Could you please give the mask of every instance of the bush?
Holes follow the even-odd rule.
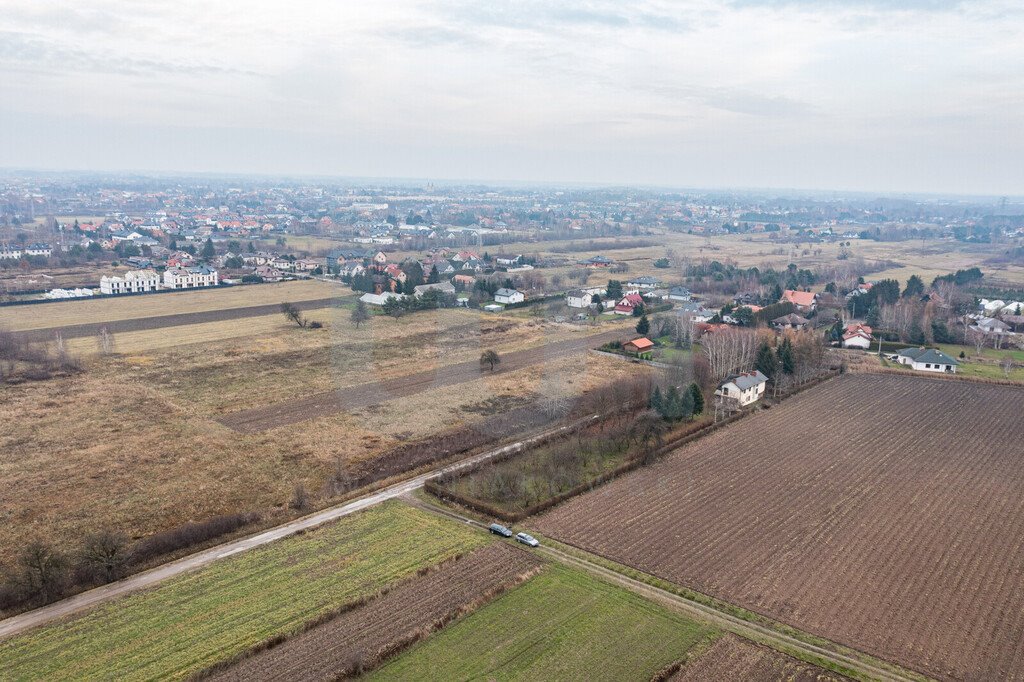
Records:
[[[190,523],[153,535],[138,542],[132,550],[132,562],[139,563],[186,548],[234,531],[246,525],[257,522],[260,517],[256,514],[228,514],[214,517],[200,523]]]

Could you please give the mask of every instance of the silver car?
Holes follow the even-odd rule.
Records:
[[[527,545],[531,547],[537,547],[541,544],[534,537],[524,532],[516,533],[515,539],[519,542]]]

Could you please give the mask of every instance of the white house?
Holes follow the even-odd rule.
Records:
[[[49,244],[43,243],[33,243],[26,247],[25,254],[31,256],[37,256],[50,257],[52,253],[52,248]]]
[[[853,348],[865,350],[869,349],[872,343],[872,327],[857,323],[851,323],[845,327],[842,339],[842,348]]]
[[[628,281],[626,286],[630,289],[645,290],[649,290],[657,288],[661,285],[661,281],[655,277],[647,276],[634,277]]]
[[[741,374],[731,377],[720,385],[714,394],[728,400],[734,400],[742,406],[748,405],[759,400],[765,391],[767,376],[756,369],[755,371]]]
[[[419,298],[429,291],[437,291],[443,294],[455,294],[456,290],[453,284],[446,281],[447,282],[431,283],[414,286],[414,295]]]
[[[670,288],[668,296],[669,300],[680,302],[689,302],[692,298],[692,293],[687,288],[680,286]]]
[[[382,306],[390,299],[394,298],[399,300],[405,298],[404,295],[392,292],[385,291],[380,294],[366,293],[361,296],[359,300],[369,305]]]
[[[219,282],[217,271],[204,265],[197,266],[168,268],[164,273],[163,278],[164,289],[182,289],[217,286]]]
[[[568,292],[567,291],[566,298],[567,305],[572,308],[588,308],[591,304],[592,298],[592,294],[580,289],[576,289]]]
[[[100,282],[100,288],[101,294],[109,295],[157,291],[160,287],[160,277],[154,270],[134,270],[126,272],[123,277],[115,276],[102,276]]]
[[[0,245],[0,259],[19,260],[22,256],[22,252],[20,249],[4,244],[6,245]]]
[[[347,276],[354,277],[365,273],[366,269],[361,262],[355,261],[349,261],[339,266],[338,271],[339,276]]]
[[[895,355],[890,357],[900,364],[909,366],[916,370],[943,373],[955,373],[959,361],[936,349],[922,348],[908,348],[898,351]]]
[[[525,296],[523,293],[513,289],[501,288],[494,293],[494,302],[501,304],[506,304],[520,303],[525,300]]]

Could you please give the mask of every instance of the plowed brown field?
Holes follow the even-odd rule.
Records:
[[[213,677],[220,682],[258,680],[334,680],[358,670],[372,668],[396,649],[413,641],[459,613],[473,607],[538,570],[542,563],[527,552],[506,543],[495,543],[476,551],[457,561],[450,561],[427,575],[409,580],[383,596],[314,628],[283,643],[246,659]]]
[[[810,390],[678,450],[665,459],[567,503],[538,519],[537,528],[551,536],[800,628],[944,680],[1024,679],[1024,389],[905,376],[848,375]]]
[[[671,678],[671,682],[720,682],[724,680],[742,680],[746,682],[776,682],[783,680],[790,682],[845,682],[848,678],[731,634],[727,634],[719,639],[712,647],[693,662],[689,663]]]

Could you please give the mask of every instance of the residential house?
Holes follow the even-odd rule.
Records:
[[[631,294],[627,294],[616,303],[614,310],[616,314],[631,315],[636,307],[645,305],[643,297],[635,293]]]
[[[922,348],[906,348],[899,351],[894,355],[890,356],[893,360],[901,364],[909,366],[916,370],[941,373],[955,373],[959,362],[943,352],[936,349]]]
[[[254,274],[262,278],[266,282],[276,282],[281,280],[284,276],[281,271],[269,265],[257,265],[254,270]]]
[[[586,308],[591,305],[592,295],[587,292],[580,289],[575,289],[566,293],[566,302],[569,307],[576,308]]]
[[[455,274],[451,281],[454,285],[465,288],[471,288],[475,285],[476,279],[474,276],[461,274]]]
[[[652,290],[657,288],[662,284],[660,279],[650,276],[641,276],[639,277],[631,278],[627,283],[627,287],[630,289],[645,290]]]
[[[366,269],[360,261],[349,261],[342,264],[338,267],[338,275],[344,277],[354,277],[365,273]]]
[[[596,268],[602,268],[609,267],[614,264],[614,261],[602,255],[597,255],[585,260],[577,262],[579,264],[587,267]]]
[[[372,264],[379,267],[383,267],[387,262],[387,258],[386,254],[381,251],[378,251],[371,256]]]
[[[453,284],[449,282],[442,282],[438,283],[434,283],[418,285],[414,287],[414,294],[417,298],[422,297],[427,291],[437,291],[443,294],[455,294],[456,290]]]
[[[669,289],[668,299],[672,301],[681,302],[688,302],[692,300],[693,295],[687,288],[680,286],[676,286]]]
[[[764,392],[768,378],[759,371],[755,371],[734,375],[723,382],[715,392],[715,396],[719,396],[724,400],[735,401],[742,407],[753,403],[760,399]]]
[[[873,330],[870,326],[858,323],[850,323],[845,328],[842,337],[842,348],[854,348],[866,350],[870,348],[872,341],[872,334]]]
[[[652,341],[645,337],[641,337],[625,343],[622,345],[624,351],[637,354],[647,352],[653,350],[654,344]]]
[[[171,267],[164,271],[163,278],[163,287],[170,289],[184,289],[217,286],[219,281],[217,271],[205,265],[188,267]]]
[[[102,276],[100,282],[100,292],[105,295],[110,295],[156,291],[160,288],[160,277],[154,270],[133,270],[127,272],[122,276]]]
[[[710,321],[716,315],[715,311],[707,309],[701,304],[697,302],[690,302],[682,305],[674,310],[675,314],[687,320],[691,320],[695,323],[705,323]]]
[[[383,306],[389,299],[396,298],[400,300],[406,297],[404,295],[392,292],[386,291],[379,294],[370,293],[366,293],[361,296],[359,300],[369,305],[379,306]]]
[[[525,296],[523,293],[513,289],[501,288],[495,292],[494,297],[495,303],[504,304],[511,304],[520,303],[525,300]]]
[[[776,328],[781,330],[785,329],[798,330],[804,329],[811,321],[794,313],[791,313],[772,320],[772,325]]]
[[[43,243],[34,243],[29,245],[25,249],[25,255],[32,256],[50,257],[52,253],[52,248],[49,244]]]
[[[521,254],[514,256],[499,256],[495,258],[496,264],[500,266],[514,266],[519,264],[522,258]]]
[[[810,312],[815,310],[817,303],[817,294],[812,292],[808,292],[793,290],[784,290],[782,301],[792,303],[797,310],[803,312]]]
[[[19,260],[22,256],[23,251],[19,248],[4,244],[5,245],[0,245],[0,259],[7,260]]]

